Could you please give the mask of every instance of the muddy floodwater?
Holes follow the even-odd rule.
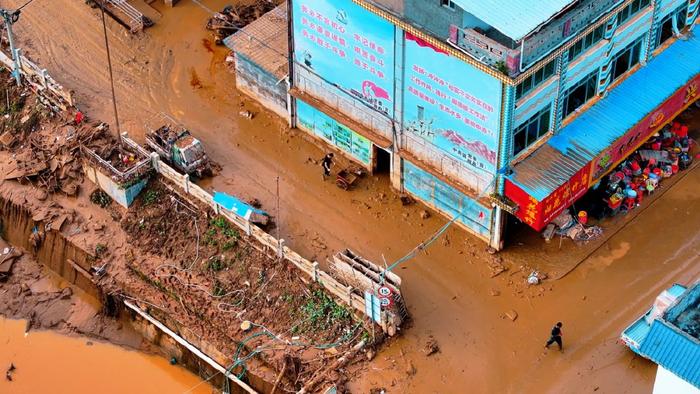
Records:
[[[11,373],[12,381],[8,381],[3,375],[0,381],[0,393],[6,394],[15,393],[163,393],[210,393],[212,388],[196,376],[182,368],[170,365],[166,359],[129,350],[116,346],[83,338],[66,336],[48,331],[31,331],[25,335],[25,321],[0,318],[0,372],[4,375],[11,362],[17,368]]]

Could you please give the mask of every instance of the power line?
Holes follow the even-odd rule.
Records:
[[[19,11],[21,10],[25,7],[32,3],[35,0],[28,0],[28,1],[23,4],[23,5],[16,9],[18,10],[15,11]]]

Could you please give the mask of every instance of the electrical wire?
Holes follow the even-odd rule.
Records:
[[[25,7],[32,3],[35,0],[28,0],[28,1],[23,4],[23,5],[16,9],[16,11],[20,11],[21,10]]]
[[[417,245],[406,254],[392,263],[387,268],[383,270],[380,276],[380,281],[382,285],[385,280],[386,273],[391,271],[401,264],[415,257],[419,252],[424,250],[428,247],[445,233],[451,225],[459,219],[463,217],[470,207],[478,200],[484,197],[488,191],[490,191],[491,187],[495,185],[498,175],[499,171],[489,184],[484,188],[482,190],[476,198],[468,200],[466,206],[450,220],[446,223],[431,236]]]

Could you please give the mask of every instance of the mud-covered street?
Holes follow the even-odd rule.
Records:
[[[672,187],[663,190],[631,219],[616,223],[610,238],[599,246],[576,246],[566,239],[556,262],[539,261],[538,238],[492,257],[483,242],[452,227],[433,246],[397,269],[413,320],[402,335],[387,344],[348,386],[355,393],[383,387],[389,393],[448,393],[477,392],[506,392],[515,393],[650,392],[657,366],[635,355],[617,341],[621,331],[650,306],[657,294],[675,282],[689,284],[700,276],[700,172],[697,166],[680,174]],[[389,186],[388,174],[365,178],[357,189],[348,193],[323,180],[317,161],[325,153],[296,131],[289,131],[285,123],[234,89],[234,78],[225,61],[228,51],[212,44],[204,26],[209,13],[192,0],[183,0],[172,9],[153,3],[160,13],[155,26],[134,37],[112,20],[108,24],[122,129],[139,141],[143,138],[145,120],[160,112],[170,113],[193,130],[222,169],[218,175],[201,186],[262,202],[262,208],[274,216],[282,239],[307,258],[321,262],[340,249],[349,248],[374,261],[395,261],[434,233],[446,220],[436,213],[423,220],[419,203],[404,207]],[[47,69],[64,86],[74,90],[79,107],[94,118],[114,123],[99,13],[79,0],[39,0],[24,10],[14,29],[23,52]],[[530,267],[563,273],[586,258],[565,277],[529,287],[525,281]],[[542,349],[554,322],[564,321],[564,352]],[[203,2],[211,9],[218,9],[232,0],[212,0]],[[426,346],[432,339],[440,350],[428,356]],[[252,120],[238,115],[242,108],[256,113]],[[24,0],[5,0],[3,6],[19,6]],[[493,277],[494,264],[508,269]],[[694,112],[695,131],[700,124],[700,111]],[[103,379],[115,378],[107,370]]]

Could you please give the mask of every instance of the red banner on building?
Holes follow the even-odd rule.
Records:
[[[700,74],[670,97],[654,111],[633,127],[603,152],[586,165],[569,180],[540,202],[508,179],[505,185],[505,195],[518,205],[515,215],[536,230],[540,231],[553,219],[585,193],[589,187],[613,169],[622,161],[637,149],[655,133],[700,97]]]
[[[685,86],[670,97],[659,107],[631,129],[593,160],[593,165],[592,174],[590,178],[590,185],[594,184],[601,178],[613,169],[628,156],[637,149],[655,133],[698,98],[700,81],[700,75],[698,75]]]
[[[544,199],[540,201],[531,196],[519,187],[506,179],[505,190],[506,196],[515,202],[519,207],[515,215],[523,221],[538,231],[545,227],[549,222],[583,195],[588,189],[590,173],[590,165],[586,165],[566,182]]]

